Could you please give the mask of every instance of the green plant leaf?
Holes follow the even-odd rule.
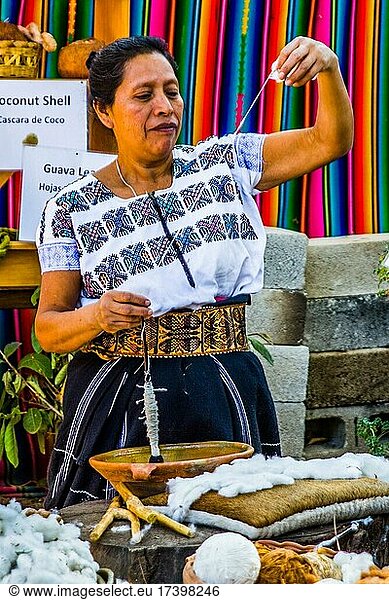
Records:
[[[41,429],[42,423],[42,411],[36,408],[29,408],[23,418],[23,426],[26,431],[31,434],[35,434]]]
[[[15,469],[19,463],[18,448],[15,430],[15,423],[11,420],[7,425],[5,430],[4,441],[5,454],[7,459],[13,466]]]
[[[50,360],[47,356],[37,353],[30,353],[25,356],[19,361],[18,368],[27,368],[47,377],[49,379],[51,379],[53,374],[52,371]]]
[[[2,410],[5,402],[6,396],[6,391],[4,386],[1,392],[0,399],[0,413]]]
[[[35,329],[35,323],[33,323],[31,329],[31,342],[33,349],[36,353],[41,353],[42,351],[41,345],[40,344],[36,336]]]
[[[54,382],[54,383],[56,387],[60,387],[64,380],[66,376],[68,367],[68,363],[65,363],[61,368],[55,377]]]
[[[249,336],[249,340],[255,350],[266,360],[272,365],[274,364],[274,360],[271,354],[265,345],[257,339],[253,337]]]
[[[21,343],[19,342],[12,342],[10,343],[9,343],[5,346],[3,351],[4,355],[8,358],[21,346]]]
[[[5,443],[5,439],[6,421],[3,421],[2,424],[0,431],[0,461],[2,458],[4,453]]]
[[[30,387],[34,389],[38,396],[40,396],[44,397],[45,393],[41,387],[40,384],[35,375],[31,375],[26,378],[26,381]]]
[[[45,435],[43,432],[39,431],[37,433],[37,438],[39,449],[42,454],[45,454],[46,448],[45,439]]]
[[[15,376],[13,384],[15,392],[18,395],[23,388],[24,386],[24,384],[22,376],[18,373],[14,375]]]
[[[40,290],[40,286],[38,286],[34,291],[32,295],[31,296],[31,302],[33,306],[37,306],[38,302],[39,302]]]
[[[249,334],[249,338],[250,340],[253,336],[256,340],[256,338],[260,338],[260,340],[262,340],[266,343],[270,345],[274,344],[271,338],[267,333],[263,332],[252,332]]]
[[[13,383],[14,381],[14,374],[12,371],[8,370],[3,375],[2,379],[6,393],[13,398],[17,397]]]

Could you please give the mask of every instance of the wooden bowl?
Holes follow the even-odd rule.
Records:
[[[150,446],[119,449],[93,456],[89,459],[90,465],[113,485],[117,482],[125,483],[132,493],[142,498],[166,491],[166,484],[169,479],[177,477],[193,477],[206,472],[211,472],[219,465],[230,462],[239,458],[249,458],[254,452],[254,447],[244,443],[227,441],[210,441],[206,442],[174,444],[159,446],[164,460],[164,463],[150,463]]]

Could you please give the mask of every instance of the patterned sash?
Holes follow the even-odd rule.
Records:
[[[147,352],[150,357],[175,357],[192,356],[248,350],[248,342],[246,332],[245,303],[217,306],[206,306],[194,311],[172,311],[156,318],[151,318],[144,321]],[[142,325],[136,328],[121,330],[114,334],[103,332],[80,349],[85,352],[94,352],[103,359],[110,360],[123,356],[136,357],[144,357],[144,350],[142,340]]]

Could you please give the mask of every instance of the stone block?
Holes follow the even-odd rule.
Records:
[[[268,384],[275,402],[284,403],[295,403],[304,402],[306,398],[306,389],[308,376],[309,354],[309,349],[305,346],[292,346],[268,345],[267,348],[272,356],[274,362],[271,366],[258,352],[254,352],[262,362]]]
[[[377,292],[378,286],[377,276],[374,272],[378,265],[379,256],[384,253],[386,247],[389,242],[389,232],[380,234],[370,234],[352,235],[324,238],[313,238],[309,240],[307,251],[306,271],[305,276],[307,297],[314,298],[373,294]]]
[[[265,227],[267,240],[264,259],[265,263],[264,276],[264,288],[270,288],[294,290],[303,290],[305,286],[305,270],[308,240],[307,236],[301,233],[279,228],[271,227]]]
[[[327,458],[341,455],[347,452],[368,452],[363,440],[356,435],[357,421],[365,417],[370,418],[380,417],[389,420],[389,403],[382,404],[366,405],[308,409],[306,413],[306,419],[305,426],[306,434],[303,454],[304,458]]]
[[[303,338],[304,332],[306,301],[305,295],[301,291],[297,291],[270,289],[263,289],[261,292],[252,296],[252,304],[247,309],[247,329],[249,334],[255,332],[264,333],[269,337],[273,344],[282,345],[294,345],[301,344]]]
[[[372,349],[362,349],[343,352],[310,353],[306,404],[308,409],[327,407],[357,406],[389,402],[389,382],[388,378],[389,348],[376,348]]]
[[[374,295],[319,298],[307,299],[304,338],[304,342],[312,352],[339,351],[366,348],[384,347],[389,345],[389,302],[387,298]]]
[[[272,366],[257,353],[256,353],[263,364],[268,384],[272,394],[275,405],[280,433],[282,455],[300,458],[304,449],[305,417],[305,403],[309,358],[309,349],[305,346],[289,346],[276,345],[267,347],[273,358],[274,363]]]
[[[306,411],[304,402],[285,403],[281,402],[275,402],[275,406],[280,434],[281,450],[282,456],[290,456],[297,459],[302,457],[304,448],[305,430],[305,417]]]

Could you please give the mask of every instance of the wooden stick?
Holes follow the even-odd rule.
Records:
[[[137,516],[129,510],[122,507],[122,498],[119,496],[115,496],[109,506],[106,512],[90,534],[90,540],[94,542],[97,541],[113,521],[115,519],[130,520],[132,537],[140,532],[140,522]]]
[[[99,523],[94,528],[90,535],[90,540],[94,542],[98,540],[115,519],[124,520],[130,521],[131,527],[131,532],[132,536],[140,532],[140,522],[137,516],[127,509],[123,508],[110,507],[103,516]]]
[[[113,521],[114,519],[114,508],[108,508],[101,519],[91,532],[90,537],[90,541],[94,542],[98,541],[102,535]]]
[[[136,514],[140,518],[150,523],[158,522],[177,532],[188,537],[194,537],[194,532],[186,526],[160,513],[145,506],[138,497],[133,494],[127,487],[126,485],[120,482],[111,482],[112,484],[125,501],[127,509]]]

